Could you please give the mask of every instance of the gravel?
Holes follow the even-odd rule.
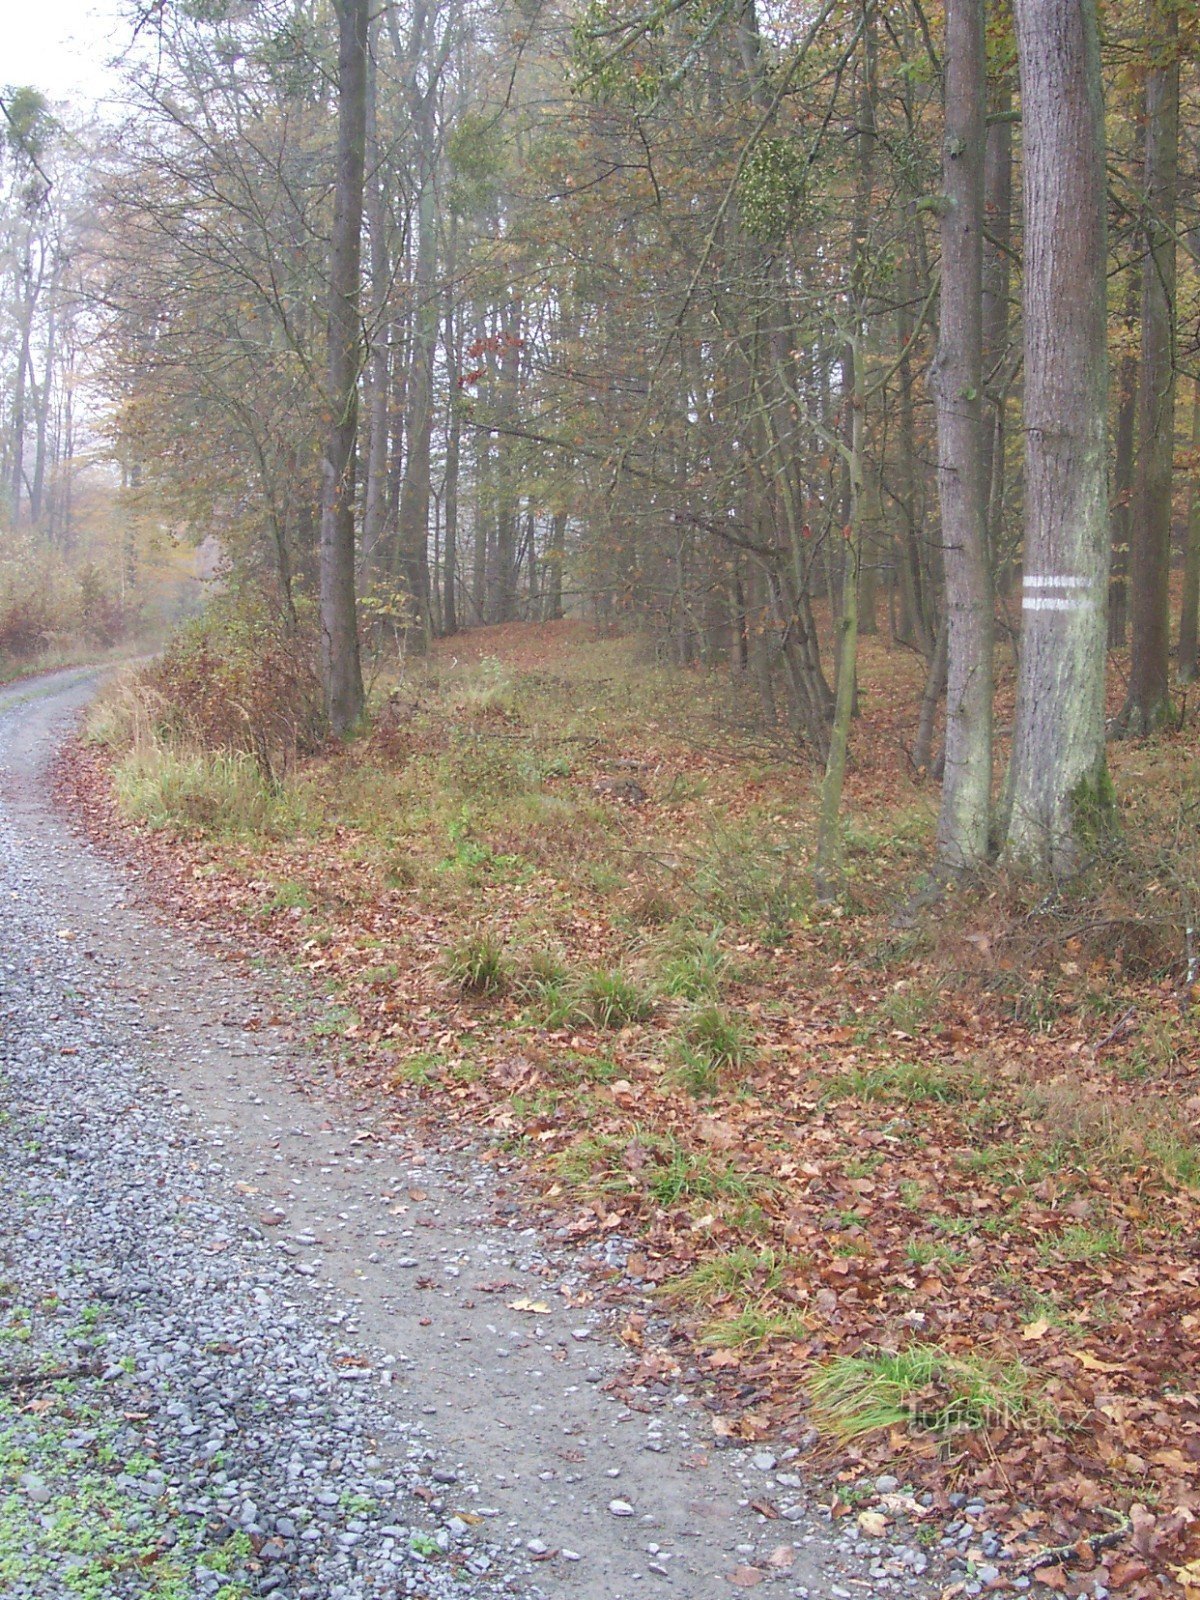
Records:
[[[811,1496],[795,1447],[742,1451],[715,1439],[695,1393],[660,1384],[613,1395],[606,1386],[625,1358],[591,1293],[587,1252],[533,1230],[501,1185],[502,1164],[396,1135],[298,1054],[292,1030],[244,1020],[275,1005],[232,969],[129,906],[134,882],[72,840],[46,804],[45,752],[91,686],[68,674],[0,698],[0,895],[8,911],[0,935],[0,1593],[8,1600],[252,1600],[418,1599],[628,1600],[650,1589],[715,1600],[751,1570],[769,1593],[811,1600],[866,1592],[915,1599],[940,1592],[942,1577],[898,1520],[888,1542],[861,1539]],[[621,1271],[633,1241],[613,1236],[591,1245],[592,1268]]]

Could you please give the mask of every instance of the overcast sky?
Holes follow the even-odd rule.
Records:
[[[0,0],[0,12],[4,16],[2,48],[0,52],[0,86],[31,85],[55,101],[68,100],[81,109],[104,99],[115,88],[115,77],[108,63],[129,44],[131,29],[124,0]]]

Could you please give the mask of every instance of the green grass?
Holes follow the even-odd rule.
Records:
[[[673,937],[664,942],[664,950],[658,965],[658,987],[664,996],[696,1002],[718,1000],[729,965],[729,957],[720,949],[718,928],[705,933],[693,929],[683,928],[674,930]]]
[[[690,1152],[673,1137],[638,1127],[623,1136],[612,1134],[586,1135],[552,1157],[553,1171],[565,1182],[587,1193],[614,1193],[640,1189],[665,1209],[693,1201],[730,1201],[745,1204],[771,1188],[767,1179],[743,1173],[728,1162],[715,1161],[707,1151]]]
[[[778,1338],[797,1340],[807,1337],[811,1331],[810,1322],[801,1311],[770,1310],[760,1305],[751,1305],[730,1316],[716,1319],[707,1325],[702,1335],[703,1343],[720,1347],[756,1346]]]
[[[576,1000],[579,1014],[595,1028],[616,1029],[647,1020],[653,1012],[653,1001],[635,982],[620,970],[598,968],[585,975],[578,985]]]
[[[1033,1376],[1019,1361],[995,1362],[979,1356],[957,1356],[934,1344],[918,1344],[897,1352],[878,1350],[855,1356],[838,1356],[826,1361],[809,1382],[815,1416],[843,1438],[855,1438],[906,1425],[940,1436],[1018,1422],[1034,1408]]]
[[[493,995],[503,992],[508,986],[510,974],[503,943],[486,930],[476,930],[452,948],[446,958],[447,976],[465,993],[480,995]]]
[[[909,1260],[920,1267],[936,1263],[951,1266],[965,1265],[970,1259],[968,1252],[939,1241],[913,1239],[908,1242],[905,1253]]]
[[[986,1083],[980,1075],[930,1062],[897,1060],[870,1067],[856,1067],[832,1079],[827,1086],[824,1097],[828,1100],[852,1098],[912,1105],[924,1103],[949,1104],[980,1099],[986,1091]]]
[[[1124,1248],[1119,1231],[1113,1226],[1093,1227],[1081,1223],[1066,1227],[1060,1235],[1039,1241],[1038,1251],[1043,1260],[1053,1260],[1080,1263],[1106,1260],[1113,1256],[1122,1254]]]
[[[712,1003],[699,1007],[686,1020],[675,1048],[678,1061],[676,1076],[693,1094],[712,1093],[718,1088],[722,1075],[734,1069],[743,1067],[753,1060],[756,1052],[749,1031],[743,1023],[724,1008]]]
[[[761,1297],[781,1288],[787,1269],[797,1264],[796,1259],[769,1247],[756,1250],[746,1246],[739,1246],[720,1255],[708,1258],[686,1273],[670,1280],[661,1291],[668,1297],[706,1305],[729,1295],[747,1295],[752,1291]]]

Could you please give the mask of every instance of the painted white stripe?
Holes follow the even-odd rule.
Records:
[[[1021,609],[1033,611],[1074,611],[1095,609],[1096,603],[1092,597],[1080,596],[1070,598],[1034,595],[1036,596],[1023,596]]]
[[[1039,575],[1032,575],[1023,577],[1023,584],[1026,589],[1084,589],[1092,587],[1092,580],[1086,577],[1065,575],[1061,576]]]

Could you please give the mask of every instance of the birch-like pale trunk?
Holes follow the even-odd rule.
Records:
[[[1025,276],[1024,281],[1026,488],[1021,650],[1010,781],[1011,800],[1005,849],[1009,861],[1034,871],[1059,874],[1077,867],[1083,826],[1102,820],[1110,792],[1105,762],[1104,685],[1109,539],[1107,495],[1107,404],[1106,183],[1103,103],[1095,0],[1017,0],[1016,13],[1023,120]]]

